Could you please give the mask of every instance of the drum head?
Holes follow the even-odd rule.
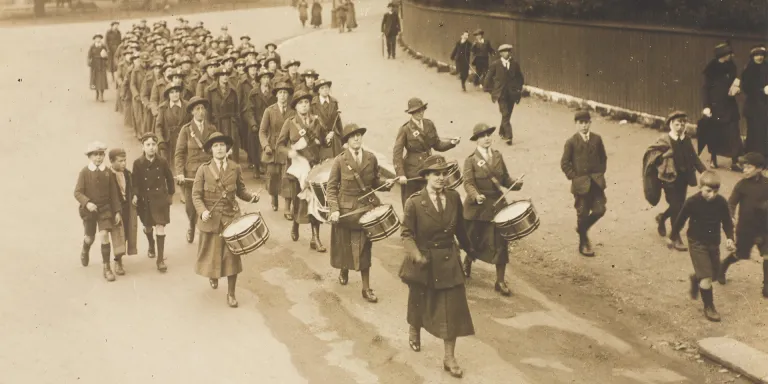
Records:
[[[333,163],[332,159],[329,159],[311,169],[308,174],[307,179],[310,182],[320,184],[327,183],[330,177],[330,174]]]
[[[245,232],[257,222],[260,220],[260,216],[256,214],[247,214],[236,219],[231,222],[222,232],[222,236],[226,238],[241,234]]]
[[[516,218],[522,215],[531,207],[531,203],[527,201],[519,201],[513,203],[499,211],[496,215],[493,220],[494,223],[502,223],[507,222]]]
[[[388,211],[393,207],[390,205],[383,205],[376,207],[371,210],[367,212],[360,218],[359,223],[363,224],[372,222],[384,215]]]

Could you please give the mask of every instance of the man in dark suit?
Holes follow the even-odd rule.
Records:
[[[492,101],[498,103],[501,114],[501,121],[499,135],[505,140],[508,145],[512,144],[513,133],[510,121],[515,104],[519,103],[522,95],[522,91],[524,83],[524,77],[521,71],[519,64],[511,58],[512,45],[506,44],[502,44],[498,50],[501,57],[500,59],[492,63],[484,80],[484,87],[486,91],[491,93]]]
[[[388,12],[384,14],[381,27],[382,34],[386,39],[387,54],[388,54],[387,58],[395,59],[396,45],[396,39],[401,30],[400,20],[397,13],[395,13],[395,5],[392,3],[388,3]]]
[[[574,119],[578,129],[577,133],[567,140],[561,162],[561,169],[572,183],[571,192],[575,198],[575,206],[577,214],[577,231],[580,237],[579,252],[585,256],[595,256],[587,235],[589,228],[597,222],[606,212],[606,197],[604,191],[606,187],[606,182],[604,176],[607,166],[607,157],[601,136],[590,132],[591,117],[588,111],[578,111],[575,115]]]
[[[466,81],[468,77],[472,44],[468,41],[469,37],[469,31],[464,31],[461,36],[460,41],[457,42],[451,54],[451,58],[454,62],[460,78],[463,91],[466,91]]]

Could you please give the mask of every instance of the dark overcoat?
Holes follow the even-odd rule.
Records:
[[[217,132],[217,128],[213,125],[207,122],[203,122],[203,129],[201,133],[197,123],[193,120],[183,126],[179,134],[175,152],[175,159],[176,175],[183,175],[187,178],[194,178],[200,165],[212,159],[211,155],[203,150],[203,144],[212,133]]]
[[[330,159],[335,157],[342,152],[343,148],[341,140],[341,136],[343,124],[341,120],[338,102],[335,98],[329,96],[329,102],[322,104],[319,96],[315,96],[311,103],[311,113],[317,116],[321,123],[321,132],[319,133],[321,142],[320,156],[321,160]],[[326,138],[329,132],[335,132],[331,142],[326,142]]]
[[[524,83],[524,77],[518,63],[510,58],[510,69],[507,70],[500,59],[497,60],[490,64],[488,71],[485,77],[483,86],[486,91],[491,93],[492,101],[496,102],[504,95],[514,102],[518,102],[522,96],[522,92]]]
[[[451,54],[450,59],[453,60],[458,71],[468,71],[470,65],[471,49],[472,45],[470,41],[468,40],[463,43],[461,41],[457,41]]]
[[[281,113],[278,104],[276,103],[266,108],[262,118],[259,130],[259,140],[262,147],[262,162],[268,164],[286,164],[287,160],[287,154],[278,151],[278,139],[286,120],[295,115],[295,110],[286,104],[285,108],[285,112]]]
[[[768,155],[768,95],[766,95],[764,90],[768,83],[768,63],[757,64],[752,61],[746,67],[742,74],[741,83],[741,88],[746,96],[743,113],[747,121],[747,125],[746,152],[759,152],[765,156]]]
[[[109,57],[110,55],[108,47],[104,45],[98,46],[92,44],[88,51],[87,61],[90,69],[90,88],[98,91],[102,91],[108,89],[108,85],[106,73],[109,69]],[[103,51],[106,55],[101,55]]]
[[[161,157],[157,156],[151,161],[142,155],[134,161],[132,172],[133,176],[133,193],[137,198],[137,212],[145,227],[156,225],[165,225],[170,223],[170,206],[172,202],[172,197],[175,192],[175,183],[171,169],[167,161]]]

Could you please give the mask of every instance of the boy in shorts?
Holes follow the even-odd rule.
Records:
[[[697,299],[700,292],[704,305],[704,314],[707,319],[714,322],[720,322],[720,316],[714,305],[712,282],[713,278],[718,275],[720,264],[720,234],[721,226],[727,237],[727,249],[734,249],[734,228],[727,201],[718,194],[721,182],[719,176],[714,171],[704,171],[699,180],[699,192],[686,199],[680,212],[672,227],[668,242],[670,248],[674,247],[674,240],[679,238],[679,233],[686,222],[690,219],[687,234],[689,246],[689,251],[695,273],[690,276],[690,295],[693,300]]]
[[[108,281],[114,281],[115,277],[110,266],[110,260],[111,248],[109,234],[114,225],[118,225],[121,221],[120,208],[117,186],[113,179],[114,175],[106,166],[104,162],[106,146],[99,142],[93,142],[87,146],[86,155],[89,159],[89,164],[80,171],[73,196],[80,204],[79,211],[84,227],[84,236],[81,254],[81,262],[83,266],[87,266],[89,262],[89,249],[94,242],[97,228],[100,240],[103,265],[103,276]]]

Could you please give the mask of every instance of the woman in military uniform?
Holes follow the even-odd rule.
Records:
[[[349,270],[361,271],[362,281],[362,297],[369,302],[374,303],[378,301],[370,286],[369,281],[369,270],[371,266],[371,251],[372,243],[367,237],[359,223],[359,219],[364,212],[381,204],[374,193],[360,201],[361,197],[375,189],[387,191],[391,189],[394,180],[385,180],[380,178],[378,161],[374,154],[362,149],[362,138],[367,129],[354,124],[350,124],[344,127],[342,140],[349,148],[334,159],[327,187],[327,198],[330,209],[331,235],[330,261],[333,268],[340,269],[339,282],[342,286],[347,284]],[[353,214],[342,219],[339,217],[360,210],[359,214]]]
[[[428,105],[418,98],[413,98],[408,101],[407,113],[411,114],[411,119],[400,128],[396,138],[393,150],[393,162],[398,180],[401,185],[401,198],[403,206],[410,195],[424,188],[425,182],[418,178],[419,167],[430,154],[433,149],[440,152],[446,151],[456,146],[460,142],[459,138],[444,140],[439,137],[434,124],[431,120],[424,119],[424,113]]]
[[[407,319],[410,326],[409,343],[412,350],[420,351],[420,329],[424,328],[434,336],[443,339],[445,348],[444,369],[456,378],[464,375],[456,361],[454,353],[457,337],[473,335],[474,329],[467,302],[459,250],[456,244],[458,238],[459,246],[468,254],[472,254],[464,223],[461,199],[458,192],[443,188],[450,166],[441,155],[432,155],[425,159],[419,174],[426,179],[426,187],[410,196],[405,204],[401,235],[406,253],[398,275],[409,287]]]
[[[309,168],[313,167],[319,163],[320,143],[319,134],[322,128],[318,118],[309,113],[312,95],[303,91],[299,91],[294,94],[290,104],[295,110],[296,114],[286,119],[277,141],[278,151],[287,152],[289,159],[287,166],[289,169],[293,162],[297,161],[297,157],[303,157],[309,164]],[[281,182],[281,194],[284,198],[292,200],[292,209],[290,213],[286,213],[286,219],[293,220],[291,235],[292,241],[297,241],[299,237],[299,225],[310,223],[312,228],[312,238],[310,242],[310,248],[319,252],[325,252],[326,248],[322,244],[319,237],[320,221],[309,213],[309,201],[298,197],[304,189],[304,185],[294,174],[288,173],[286,169]],[[302,179],[306,179],[309,169],[305,169]]]
[[[505,282],[505,270],[509,260],[507,240],[503,239],[495,225],[492,221],[495,215],[504,205],[500,204],[494,207],[494,203],[511,187],[513,183],[500,152],[491,148],[492,140],[491,135],[497,129],[481,123],[475,126],[470,141],[477,141],[477,148],[471,155],[466,158],[464,165],[464,187],[467,193],[465,201],[463,214],[466,221],[467,234],[472,246],[476,250],[475,254],[466,256],[464,260],[464,272],[466,277],[470,277],[471,271],[471,265],[474,258],[496,266],[496,277],[495,290],[504,296],[509,296],[511,293]],[[515,185],[514,190],[519,190],[522,186],[521,182]]]
[[[201,221],[198,226],[200,232],[199,239],[198,258],[195,269],[197,274],[208,278],[212,289],[218,288],[218,279],[226,275],[228,282],[227,304],[235,309],[238,305],[235,295],[237,276],[243,269],[240,256],[234,254],[227,248],[221,233],[228,224],[241,215],[239,206],[235,197],[253,203],[258,201],[259,196],[247,190],[244,183],[240,166],[233,161],[227,161],[227,153],[233,144],[232,138],[219,132],[213,132],[204,145],[204,150],[213,155],[213,159],[200,166],[197,170],[192,193],[193,203]]]

